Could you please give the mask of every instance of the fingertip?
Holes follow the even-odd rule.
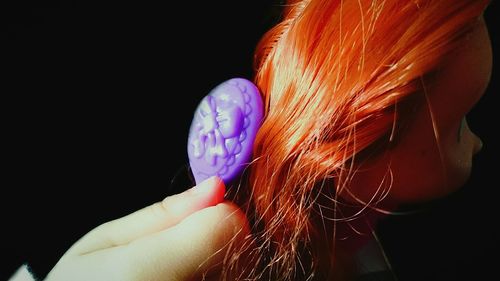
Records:
[[[212,201],[210,205],[214,206],[224,201],[224,197],[226,192],[226,188],[224,183],[222,179],[218,176],[214,176],[209,179],[212,183],[213,193]]]
[[[224,201],[224,197],[226,192],[226,188],[225,184],[221,178],[217,176],[213,176],[214,185],[216,190],[214,198],[214,204],[218,204]]]
[[[217,176],[213,176],[209,178],[208,178],[191,188],[191,191],[194,193],[201,193],[206,191],[210,188],[214,188],[220,185],[224,185],[224,184],[221,179]]]
[[[221,178],[217,176],[212,176],[190,189],[190,194],[203,197],[201,204],[206,207],[210,206],[214,206],[224,201],[224,198],[226,190],[225,185]]]

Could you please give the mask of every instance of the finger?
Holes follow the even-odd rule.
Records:
[[[192,188],[182,193],[165,198],[164,200],[142,209],[124,217],[101,225],[90,232],[77,242],[68,252],[68,254],[83,254],[103,249],[126,244],[141,237],[166,229],[175,225],[193,213],[197,211],[210,206],[214,206],[223,201],[225,192],[225,186],[221,179],[217,177],[211,177]]]
[[[217,273],[221,268],[224,261],[232,251],[241,249],[245,237],[250,233],[247,219],[243,212],[232,203],[224,202],[216,206],[204,209],[195,213],[177,225],[171,228],[136,241],[129,245],[127,256],[132,258],[131,264],[134,264],[135,276],[141,280],[157,280],[148,273],[153,273],[158,276],[167,276],[175,280],[200,280],[207,274]]]

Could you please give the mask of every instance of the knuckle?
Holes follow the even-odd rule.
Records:
[[[166,201],[162,201],[153,204],[148,207],[148,210],[151,215],[155,218],[163,218],[169,211],[169,207],[167,203],[164,202]]]

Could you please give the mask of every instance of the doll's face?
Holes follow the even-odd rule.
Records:
[[[399,144],[368,167],[362,167],[364,172],[359,173],[353,184],[353,192],[359,195],[364,200],[368,200],[373,194],[376,187],[368,188],[369,184],[378,183],[387,171],[387,166],[390,162],[393,175],[393,182],[389,197],[398,203],[413,203],[438,198],[453,192],[465,183],[470,174],[473,157],[481,148],[482,142],[469,128],[465,119],[466,115],[485,92],[490,78],[492,65],[492,55],[491,44],[487,28],[482,17],[474,29],[463,41],[463,46],[439,72],[435,84],[427,90],[428,103],[419,110],[414,121],[404,133]]]

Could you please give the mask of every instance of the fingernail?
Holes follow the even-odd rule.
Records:
[[[215,176],[211,176],[213,177],[208,178],[192,188],[191,189],[192,192],[195,193],[204,193],[210,191],[210,187],[211,188],[215,187],[218,181],[218,178]]]

